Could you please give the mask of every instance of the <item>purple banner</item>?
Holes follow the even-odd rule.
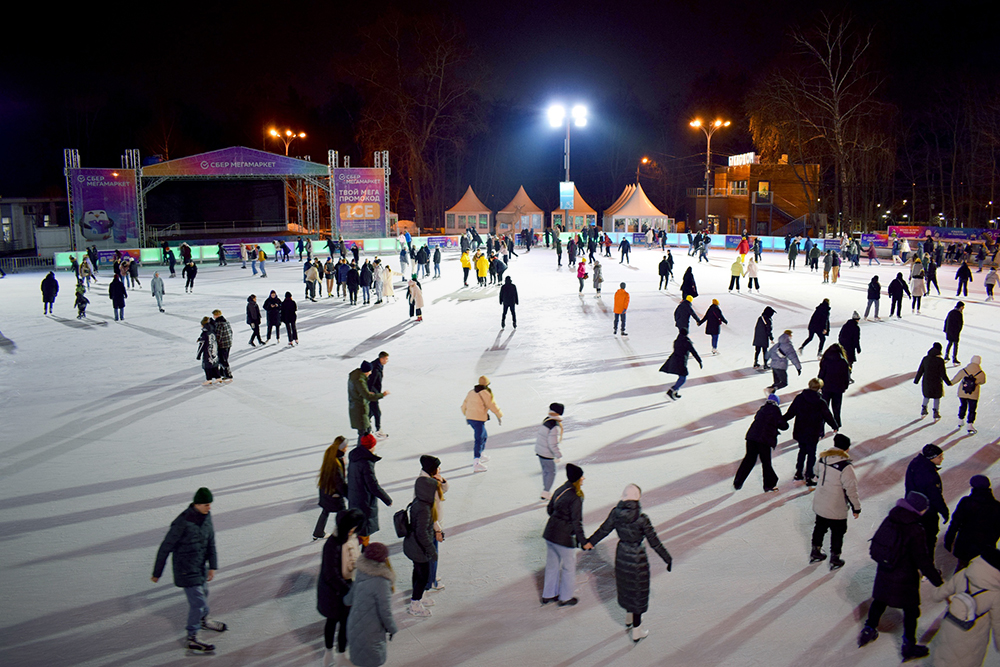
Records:
[[[356,238],[366,238],[383,237],[387,235],[387,214],[385,198],[385,171],[380,168],[346,168],[334,170],[333,184],[336,225],[339,234]]]
[[[433,236],[427,238],[427,245],[431,247],[448,248],[459,247],[460,243],[460,240],[458,236]]]
[[[145,167],[141,170],[143,177],[172,176],[264,176],[302,175],[328,176],[328,166],[263,151],[242,147],[233,147],[163,162]]]
[[[77,225],[85,242],[106,241],[110,240],[117,244],[137,240],[137,229],[138,209],[135,170],[79,168],[69,170],[71,189],[70,194],[74,219],[72,224]]]

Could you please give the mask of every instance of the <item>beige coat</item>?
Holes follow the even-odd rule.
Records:
[[[408,292],[409,300],[414,303],[415,308],[422,309],[424,306],[423,298],[421,289],[415,281],[411,279],[408,283]]]
[[[394,273],[388,265],[383,269],[382,288],[382,293],[384,297],[395,297],[394,293],[393,280]]]
[[[932,597],[937,601],[943,600],[957,592],[965,592],[967,583],[971,594],[986,588],[986,591],[975,595],[977,615],[983,614],[967,632],[947,618],[942,620],[940,628],[933,641],[933,666],[938,667],[981,667],[989,647],[990,634],[992,630],[994,646],[1000,651],[1000,572],[980,557],[971,560],[968,568],[955,574],[949,581],[932,592]]]
[[[986,383],[986,374],[982,371],[980,366],[981,358],[977,355],[972,358],[971,362],[965,367],[957,372],[955,376],[951,379],[952,384],[958,386],[958,398],[964,398],[978,400],[980,393],[980,386]],[[976,386],[973,392],[967,394],[962,390],[961,381],[966,375],[972,375],[976,376]]]
[[[441,523],[442,513],[441,503],[445,500],[442,496],[448,492],[449,486],[447,480],[440,482],[441,491],[441,495],[435,493],[434,500],[435,514],[437,517],[433,526],[435,531],[443,531],[443,524]],[[419,476],[424,477],[432,477],[422,470]]]
[[[462,412],[468,420],[485,422],[488,418],[488,412],[492,411],[500,419],[502,419],[503,414],[496,404],[491,389],[485,388],[477,392],[475,387],[468,393],[461,407]]]

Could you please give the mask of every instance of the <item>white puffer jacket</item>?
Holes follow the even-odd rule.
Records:
[[[860,513],[861,505],[857,487],[857,478],[849,454],[845,451],[838,448],[831,448],[821,453],[817,462],[817,486],[814,495],[813,510],[819,516],[833,520],[847,520],[849,508]]]

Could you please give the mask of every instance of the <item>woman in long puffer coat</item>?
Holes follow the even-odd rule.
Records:
[[[330,667],[334,664],[333,648],[334,638],[337,637],[337,653],[342,655],[346,651],[347,641],[347,630],[346,625],[350,609],[344,601],[353,583],[357,561],[360,555],[360,545],[356,531],[365,518],[358,509],[341,512],[336,519],[337,533],[329,538],[324,546],[320,573],[317,590],[317,610],[327,619],[324,630],[325,648],[323,667]]]
[[[967,569],[956,573],[954,577],[931,594],[936,601],[942,601],[957,593],[969,592],[975,598],[977,620],[970,630],[964,630],[948,618],[944,619],[933,641],[933,665],[941,667],[981,667],[988,652],[991,631],[994,645],[1000,651],[1000,553],[993,547],[970,563]],[[962,604],[953,598],[951,605]]]
[[[354,583],[344,600],[345,604],[351,607],[347,625],[348,642],[351,662],[358,667],[378,667],[387,661],[387,634],[390,638],[398,631],[391,609],[392,605],[391,594],[394,590],[395,574],[390,564],[388,548],[383,543],[371,542],[357,560]]]
[[[196,358],[201,360],[203,369],[206,375],[206,380],[202,385],[211,385],[218,379],[221,384],[221,374],[219,366],[218,349],[214,324],[212,319],[206,316],[201,320],[202,330],[198,340],[198,350]]]
[[[768,306],[763,311],[756,322],[754,331],[753,344],[755,348],[754,364],[753,368],[760,368],[759,357],[763,352],[764,362],[764,371],[769,370],[767,351],[773,339],[772,326],[772,318],[776,311],[772,307]]]
[[[940,343],[935,342],[923,359],[913,381],[914,384],[921,384],[923,399],[921,411],[921,417],[928,415],[927,406],[929,401],[933,398],[933,416],[935,420],[940,418],[940,400],[944,395],[943,384],[952,385],[948,377],[944,361],[941,355],[942,348]]]
[[[698,296],[695,280],[693,274],[692,268],[688,267],[683,275],[681,287],[682,298],[685,299],[689,296],[696,297]]]
[[[686,380],[688,375],[687,360],[689,354],[694,356],[698,363],[700,368],[703,367],[702,360],[694,348],[689,338],[687,329],[680,328],[673,344],[673,350],[671,354],[658,371],[678,375],[678,379],[675,383],[665,394],[674,401],[680,398],[679,390]]]
[[[626,628],[631,627],[632,639],[635,643],[648,635],[648,630],[640,629],[642,615],[648,608],[650,574],[646,550],[643,544],[644,538],[666,564],[668,572],[672,566],[672,558],[657,536],[650,520],[640,509],[641,488],[634,484],[628,484],[617,507],[613,508],[601,526],[586,542],[593,547],[614,530],[618,532],[619,542],[616,549],[615,570],[618,603],[626,612]]]

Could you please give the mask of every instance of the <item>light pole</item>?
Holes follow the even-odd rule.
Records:
[[[269,131],[269,135],[280,140],[284,143],[286,156],[288,156],[290,144],[297,138],[303,138],[307,137],[305,132],[296,133],[287,128],[283,134],[272,128]]]
[[[584,127],[587,122],[587,108],[581,104],[574,105],[568,117],[565,107],[560,104],[550,106],[547,113],[550,124],[553,128],[561,127],[564,122],[566,126],[566,136],[564,148],[565,176],[565,182],[570,182],[570,130],[572,123],[579,127]],[[568,210],[564,208],[564,229],[568,227]]]
[[[649,157],[643,156],[637,165],[636,176],[636,182],[638,186],[639,180],[640,170],[640,166],[644,164],[648,164],[650,162]]]
[[[706,201],[705,210],[705,218],[704,222],[707,227],[709,220],[709,200],[711,169],[711,140],[712,136],[718,129],[729,126],[731,122],[727,120],[716,119],[713,123],[705,124],[699,119],[690,122],[690,126],[701,129],[705,134],[707,138],[706,163],[705,180],[706,185],[705,190],[705,197]]]

